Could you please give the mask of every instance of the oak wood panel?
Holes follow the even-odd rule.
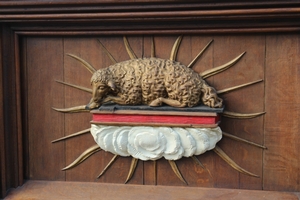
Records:
[[[174,2],[158,1],[154,3],[143,3],[143,0],[131,4],[94,2],[89,0],[85,1],[56,1],[50,3],[46,1],[26,1],[1,1],[0,6],[1,13],[6,13],[0,16],[2,45],[0,59],[3,72],[0,80],[3,84],[3,91],[1,91],[3,99],[3,124],[4,130],[0,129],[0,137],[4,138],[4,142],[7,147],[2,149],[6,160],[5,169],[1,168],[1,183],[6,184],[1,187],[2,197],[8,187],[14,187],[22,183],[22,172],[23,168],[21,156],[27,148],[22,149],[21,137],[28,128],[24,126],[23,134],[19,135],[21,127],[18,121],[20,110],[18,100],[20,96],[18,80],[19,72],[15,70],[19,61],[18,52],[20,44],[15,38],[20,37],[66,35],[72,36],[77,35],[87,36],[131,34],[131,35],[144,34],[170,34],[175,35],[192,33],[197,34],[208,34],[217,33],[223,35],[235,33],[242,35],[246,33],[264,33],[268,35],[281,32],[286,34],[291,32],[299,34],[299,2],[295,0],[281,1],[259,1],[227,2],[217,1],[213,3],[209,2],[190,2],[178,1]],[[268,109],[273,115],[266,119],[266,144],[271,144],[272,151],[264,155],[265,168],[263,176],[266,184],[265,188],[270,188],[275,190],[279,188],[293,190],[299,189],[299,179],[296,175],[298,158],[298,148],[292,144],[290,148],[285,141],[299,141],[299,136],[294,134],[300,129],[294,127],[297,120],[288,123],[281,120],[273,120],[272,116],[280,116],[280,119],[291,116],[299,115],[298,108],[284,103],[283,107],[269,105]],[[277,52],[270,53],[269,59],[273,66],[272,55],[279,56],[283,64],[299,63],[293,59],[298,55],[293,53],[290,57],[285,57],[285,52],[281,52],[277,47],[296,52],[298,43],[290,42],[291,48],[281,47],[282,43],[276,42],[276,46],[271,44],[272,50]],[[266,104],[273,104],[269,101],[277,98],[273,92],[285,90],[276,80],[281,75],[279,67],[274,71],[267,71],[264,77],[274,76],[267,85],[273,86],[273,80],[278,87],[271,87],[265,99]],[[291,74],[288,80],[294,90],[298,85],[297,72]],[[297,99],[292,94],[287,97],[280,96],[279,101],[285,101],[290,98]],[[288,134],[280,129],[294,131],[290,139]],[[296,71],[286,68],[282,71],[286,74]],[[282,159],[288,154],[292,155],[292,160]],[[239,123],[238,128],[252,125],[247,122],[246,126]],[[280,141],[274,134],[280,132]],[[134,12],[139,12],[134,16],[130,14]],[[146,11],[149,18],[144,18]],[[283,114],[287,110],[290,115]],[[258,123],[253,119],[253,125]],[[244,187],[241,181],[239,187]],[[271,38],[271,42],[278,41]],[[135,16],[144,16],[139,19]],[[184,12],[171,12],[175,10]],[[249,134],[244,134],[247,139]],[[287,180],[282,179],[287,175]],[[190,12],[191,9],[198,12]],[[277,159],[281,164],[277,165]],[[107,17],[105,22],[103,16]],[[280,41],[285,41],[281,37]],[[10,108],[13,112],[8,112]],[[259,141],[262,137],[257,137]],[[27,98],[26,94],[22,97]]]
[[[204,168],[194,163],[190,164],[193,170],[190,170],[188,165],[185,167],[185,171],[188,172],[186,176],[190,185],[191,184],[195,186],[206,187],[214,187],[215,183],[214,177],[216,176],[215,172],[216,160],[216,156],[213,152],[209,151],[204,154],[197,156],[198,159],[204,167]],[[214,36],[213,35],[201,36],[201,37],[195,35],[190,37],[189,44],[191,51],[191,55],[186,65],[188,65],[207,44],[212,40],[214,40]],[[213,67],[214,47],[214,41],[213,41],[207,49],[203,54],[192,67],[196,72],[200,73]],[[184,50],[183,52],[178,55],[184,54]],[[184,166],[184,163],[181,164]]]
[[[217,89],[226,88],[260,79],[264,79],[264,60],[265,50],[264,46],[265,40],[265,36],[219,36],[215,37],[214,50],[214,66],[218,66],[232,59],[241,53],[245,51],[247,52],[236,65],[225,71],[213,77],[212,81]],[[260,176],[260,178],[250,177],[225,168],[222,167],[215,169],[218,173],[216,181],[218,186],[223,187],[229,184],[232,187],[254,189],[262,189],[262,149],[244,144],[226,138],[220,142],[220,146],[234,161],[247,170]],[[220,96],[224,98],[225,105],[225,110],[243,113],[254,113],[264,111],[264,83],[258,83],[258,84],[227,93]],[[261,144],[263,143],[263,116],[252,119],[240,120],[222,118],[221,127],[223,131],[230,133],[242,138]],[[236,182],[228,183],[228,177],[235,177]],[[226,169],[226,172],[222,170]]]
[[[176,40],[178,36],[175,36],[171,35],[167,37],[166,36],[162,36],[158,35],[157,37],[155,34],[154,38],[155,48],[156,56],[157,58],[168,59],[170,58],[170,54],[174,43]],[[150,47],[146,47],[149,48],[150,50]]]
[[[300,40],[299,35],[269,35],[266,40],[266,97],[265,101],[267,114],[265,118],[265,143],[268,147],[268,151],[264,151],[264,189],[270,190],[300,191],[299,155],[300,137],[299,133],[300,129],[299,120],[300,112],[299,114],[300,97],[299,88],[300,84],[299,80],[300,72],[300,59],[299,55],[300,51]]]
[[[249,36],[242,36],[230,35],[228,36],[185,36],[179,49],[177,60],[187,65],[210,40],[214,38],[214,42],[194,66],[195,71],[200,72],[212,67],[216,67],[229,61],[244,51],[248,51],[243,58],[233,67],[222,73],[209,78],[207,81],[218,89],[225,88],[259,79],[267,79],[269,75],[264,75],[265,55],[265,35]],[[67,107],[85,104],[89,101],[90,94],[54,82],[53,80],[58,79],[88,87],[91,74],[77,61],[67,56],[66,53],[72,53],[83,58],[96,68],[108,66],[112,63],[101,50],[96,38],[81,38],[47,39],[44,43],[39,39],[28,38],[27,44],[29,57],[27,59],[28,75],[42,77],[46,76],[35,71],[37,63],[41,61],[52,65],[59,65],[60,73],[51,75],[53,86],[60,89],[59,96],[61,107]],[[267,158],[263,159],[263,151],[258,148],[225,138],[218,144],[231,158],[244,168],[260,176],[260,179],[243,175],[233,169],[211,151],[198,157],[206,169],[195,164],[191,158],[185,158],[176,162],[189,186],[258,189],[264,189],[266,182],[275,191],[278,187],[262,180],[274,175],[263,170],[263,163]],[[99,180],[94,179],[111,159],[113,155],[102,150],[77,167],[66,172],[66,181],[93,181],[111,183],[123,183],[128,175],[131,158],[118,158],[115,162]],[[156,169],[153,161],[145,162],[139,161],[136,172],[129,183],[140,184],[150,184],[184,186],[185,184],[180,181],[173,172],[167,160],[161,159],[156,162]],[[227,110],[244,113],[264,111],[264,103],[268,103],[268,99],[264,102],[264,82],[223,95]],[[50,140],[42,139],[43,148],[57,149],[53,152],[61,152],[57,155],[66,153],[66,158],[60,158],[48,173],[61,173],[60,169],[71,162],[88,147],[94,144],[92,137],[88,134],[65,141],[65,147],[58,150],[57,145],[64,146],[64,142],[50,145],[51,140],[56,139],[52,132],[47,133],[52,135]],[[242,120],[222,118],[221,128],[225,131],[263,145],[263,129],[264,115],[254,119]],[[90,114],[65,114],[49,112],[48,116],[59,116],[64,122],[53,121],[54,126],[62,125],[66,135],[89,127]],[[121,36],[117,37],[100,37],[101,41],[117,60],[121,61],[129,59]],[[169,58],[176,36],[155,36],[156,53],[157,57]],[[142,37],[129,37],[130,44],[138,57],[150,57],[151,37]],[[43,161],[38,166],[30,161],[30,170],[36,173],[31,179],[48,178],[41,175],[43,169],[41,168]],[[45,57],[42,48],[47,48],[47,56],[51,55],[50,47],[56,49],[56,46],[63,46],[63,50],[57,51],[50,61],[44,61]],[[31,131],[33,139],[29,140],[32,145],[30,152],[35,154],[29,158],[39,160],[38,152],[33,151],[38,145],[33,143],[37,137]],[[28,112],[34,112],[33,105],[37,104],[31,94]],[[29,83],[29,93],[35,91],[37,86],[34,81]],[[292,168],[291,172],[296,171],[293,167],[294,161],[286,165]],[[33,122],[29,122],[29,130],[34,130]],[[47,108],[50,103],[44,98],[42,100]],[[44,132],[44,126],[34,125]],[[43,154],[47,156],[49,154],[46,150]],[[297,191],[297,185],[291,191]],[[33,117],[39,114],[32,114],[28,116]],[[40,56],[35,56],[38,51]],[[296,151],[292,150],[295,155]]]
[[[69,56],[66,54],[73,54],[87,61],[93,66],[97,66],[98,62],[101,62],[101,57],[99,57],[99,52],[95,50],[97,47],[96,39],[88,38],[76,38],[76,42],[73,38],[63,38],[64,45],[64,49],[62,53],[64,57],[64,65],[60,67],[64,68],[64,82],[70,83],[88,88],[90,88],[90,81],[91,73],[80,62]],[[99,151],[85,162],[74,168],[66,171],[66,181],[88,181],[95,180],[99,171],[100,166]],[[93,139],[90,134],[85,134],[74,138],[66,140],[66,166],[72,163],[79,155],[87,149],[95,144]],[[89,128],[90,128],[90,124],[91,116],[88,112],[85,113],[74,113],[68,114],[58,113],[65,118],[65,131],[67,135]],[[64,86],[65,92],[64,100],[65,102],[64,106],[65,108],[83,105],[87,105],[91,98],[91,94],[68,86]],[[61,169],[65,166],[60,166]]]
[[[214,179],[215,175],[216,156],[213,152],[209,151],[204,154],[197,156],[198,159],[204,167],[204,168],[198,165],[193,162],[186,166],[184,169],[186,171],[184,176],[187,177],[189,185],[204,187],[214,187],[215,183]],[[187,66],[206,45],[212,40],[215,40],[213,35],[201,36],[194,35],[189,37],[189,46],[191,50],[190,53],[191,54],[189,60],[185,61]],[[213,67],[214,41],[213,41],[207,49],[203,54],[192,67],[196,72],[200,73]],[[181,54],[179,51],[179,56],[184,54],[184,50]],[[184,162],[181,163],[182,167],[185,166]],[[192,170],[189,169],[191,166]]]
[[[190,59],[192,60],[187,61],[186,65],[188,65],[208,43],[212,40],[213,40],[209,47],[206,50],[202,55],[195,63],[192,67],[195,71],[200,73],[204,71],[214,67],[213,64],[214,43],[214,35],[210,35],[204,36],[199,37],[198,35],[192,35],[194,36],[190,36],[189,45],[189,46],[191,49],[191,55]],[[183,54],[184,54],[184,50],[182,53],[179,53],[179,56]]]
[[[143,164],[143,184],[146,185],[157,185],[157,162],[159,161],[144,161]]]
[[[54,83],[54,77],[63,77],[63,73],[61,65],[63,64],[63,44],[61,38],[27,38],[27,47],[26,52],[27,56],[26,65],[28,76],[24,83],[28,85],[26,94],[28,105],[27,113],[28,123],[29,159],[29,174],[27,175],[30,179],[65,180],[65,173],[57,170],[56,165],[58,163],[64,163],[64,144],[51,145],[51,141],[56,138],[64,136],[64,124],[63,117],[50,108],[54,106],[58,107],[63,106],[64,97],[58,94],[63,94],[63,87]]]

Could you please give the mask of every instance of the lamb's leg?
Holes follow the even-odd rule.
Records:
[[[122,100],[121,97],[115,96],[107,96],[103,101],[102,103],[105,103],[111,101],[115,102],[115,103],[123,105],[126,104],[125,101]]]
[[[149,105],[150,106],[161,106],[162,104],[163,103],[164,103],[171,106],[176,107],[184,107],[187,105],[184,103],[180,103],[179,101],[171,99],[166,99],[168,98],[159,97],[161,98],[158,98],[152,101]]]

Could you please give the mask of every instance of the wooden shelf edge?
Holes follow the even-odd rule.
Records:
[[[44,199],[87,199],[111,199],[115,200],[134,199],[180,199],[190,200],[197,199],[223,199],[231,199],[248,200],[257,199],[255,200],[266,199],[278,200],[285,199],[300,199],[300,192],[293,192],[265,191],[255,190],[230,189],[210,188],[185,187],[173,186],[164,186],[144,185],[116,184],[77,182],[49,181],[41,181],[31,180],[26,182],[23,186],[11,190],[6,197],[5,200],[23,199],[23,200]]]

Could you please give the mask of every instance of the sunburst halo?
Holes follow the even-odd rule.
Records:
[[[213,76],[228,69],[238,62],[245,54],[247,52],[243,52],[238,56],[230,61],[221,66],[210,69],[200,73],[203,79]],[[242,173],[246,174],[250,176],[258,177],[258,175],[249,172],[234,162],[221,148],[216,145],[212,150],[233,168],[238,171]],[[67,170],[72,168],[78,165],[84,161],[89,157],[95,153],[101,150],[98,144],[89,148],[85,151],[76,159],[69,165],[62,170]],[[261,115],[265,114],[265,112],[252,113],[237,113],[228,111],[224,111],[222,114],[223,117],[243,119],[247,119],[257,117]],[[262,82],[262,79],[246,83],[217,91],[217,94],[221,95],[238,89]],[[63,109],[53,108],[53,109],[59,112],[66,113],[89,112],[85,105],[81,105]],[[224,132],[223,131],[222,135],[229,138],[252,145],[259,148],[266,149],[266,147]],[[76,60],[80,62],[86,69],[92,73],[93,73],[97,70],[93,66],[86,61],[79,57],[75,55],[71,54],[66,54]],[[172,49],[170,56],[170,60],[176,60],[177,54],[182,38],[180,35],[175,42]],[[173,171],[176,175],[182,182],[187,183],[181,174],[174,160],[168,160],[171,167]],[[84,134],[91,132],[89,128],[67,136],[54,140],[53,143],[56,142],[61,141]],[[56,80],[56,82],[71,87],[78,89],[85,92],[91,93],[93,91],[91,89],[79,86],[75,84],[63,82],[63,81]],[[124,42],[127,52],[131,59],[137,59],[136,55],[130,46],[127,37],[123,37]],[[128,175],[125,184],[129,181],[133,174],[137,165],[138,159],[133,157]],[[198,59],[210,45],[213,41],[212,39],[199,53],[190,63],[187,67],[191,68],[195,64]],[[102,41],[98,40],[100,46],[110,59],[113,64],[118,63],[101,42]],[[99,179],[110,166],[111,166],[118,156],[116,153],[115,155],[103,170],[98,176]],[[151,53],[151,57],[155,57],[155,51],[154,38],[152,38]],[[200,161],[193,154],[191,157],[195,162],[195,163],[204,168]],[[156,162],[153,163],[156,165]]]

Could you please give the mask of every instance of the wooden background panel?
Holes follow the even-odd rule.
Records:
[[[115,37],[101,37],[97,38],[105,47],[111,54],[117,62],[120,62],[125,61],[130,59],[125,46],[123,36],[117,36]],[[143,37],[141,36],[136,37],[132,36],[128,37],[127,38],[129,43],[132,49],[135,53],[138,58],[144,57],[143,56],[144,52],[143,47]],[[106,53],[104,53],[101,48],[98,44],[99,47],[97,51],[100,51],[101,53],[102,58],[104,62],[99,65],[97,69],[107,67],[113,64],[113,63],[109,58]]]
[[[32,179],[59,180],[65,180],[65,173],[56,169],[56,163],[64,163],[65,156],[64,153],[64,144],[52,145],[50,140],[64,136],[64,123],[63,116],[51,109],[52,106],[63,107],[64,103],[64,92],[62,87],[54,82],[55,77],[62,79],[63,75],[62,69],[63,61],[63,43],[61,38],[27,38],[26,60],[27,80],[24,80],[27,87],[26,95],[28,104],[27,106],[28,136],[29,156],[28,160],[29,166],[29,174],[26,176]]]
[[[190,170],[188,165],[185,169],[190,175],[189,177],[185,176],[188,180],[189,185],[191,184],[195,186],[206,187],[214,187],[215,181],[214,183],[215,171],[215,159],[216,155],[212,152],[205,152],[207,153],[197,156],[198,159],[204,167],[204,170],[201,166],[197,165],[193,162],[191,166],[193,170]],[[213,41],[203,54],[195,63],[193,66],[193,70],[200,73],[213,67],[213,60],[214,46]],[[210,41],[215,38],[212,36],[191,36],[190,39],[191,57],[189,62],[195,58],[198,54]],[[184,165],[184,163],[181,164]]]
[[[281,36],[266,36],[262,35],[248,36],[226,35],[228,36],[184,36],[177,56],[177,60],[187,65],[210,40],[214,39],[213,43],[194,66],[194,70],[198,72],[224,64],[244,51],[248,51],[236,65],[221,73],[206,80],[218,90],[264,78],[264,82],[222,95],[226,106],[226,110],[244,113],[267,111],[266,115],[252,119],[242,120],[222,118],[221,126],[222,130],[251,141],[268,146],[268,150],[264,150],[242,143],[225,138],[218,144],[233,160],[247,170],[261,176],[257,178],[242,175],[233,169],[213,152],[208,152],[203,155],[197,156],[205,167],[205,170],[196,165],[191,158],[185,158],[176,162],[189,186],[281,190],[299,191],[298,175],[299,165],[298,153],[299,147],[298,125],[299,109],[299,92],[297,92],[299,69],[299,59],[295,58],[299,53],[299,39],[297,35]],[[111,183],[124,183],[130,167],[131,158],[118,158],[115,162],[99,180],[95,179],[114,155],[103,151],[99,152],[77,167],[66,172],[66,176],[60,169],[69,164],[86,149],[94,144],[93,138],[88,134],[59,143],[51,144],[52,140],[90,127],[91,117],[89,113],[78,114],[65,114],[54,112],[50,107],[71,107],[88,103],[91,97],[88,93],[53,82],[57,79],[80,85],[89,88],[91,74],[77,61],[65,54],[72,53],[86,60],[96,68],[106,67],[112,64],[107,55],[102,52],[97,39],[99,39],[115,58],[119,62],[130,59],[124,45],[122,36],[115,37],[83,38],[27,38],[26,61],[28,92],[28,119],[29,163],[30,179],[62,180],[75,181],[93,181]],[[153,161],[145,162],[139,161],[136,172],[129,184],[150,184],[184,186],[185,184],[178,179],[165,159],[156,161],[156,169]],[[128,40],[137,57],[149,57],[151,48],[151,37],[131,36]],[[155,36],[156,57],[168,59],[173,45],[178,36]],[[51,126],[44,126],[45,122],[49,122]],[[293,119],[285,122],[283,118]],[[295,141],[290,146],[289,141]],[[36,91],[40,94],[37,98]]]
[[[200,73],[211,68],[213,68],[213,61],[214,45],[214,41],[212,41],[212,42],[205,51],[202,55],[195,63],[193,66],[193,70]],[[189,45],[191,49],[191,59],[193,59],[197,56],[200,51],[212,40],[214,40],[214,37],[212,36],[202,36],[200,37],[196,35],[190,37],[190,43]],[[191,60],[188,62],[189,64]]]
[[[178,36],[167,36],[169,37],[163,36],[154,36],[155,49],[156,55],[157,58],[168,59],[170,58],[170,54],[174,43],[176,40]],[[145,46],[146,49],[150,49],[150,47],[147,47]]]
[[[300,95],[299,91],[300,81],[299,83],[300,71],[299,69],[300,65],[300,39],[299,35],[274,35],[267,36],[266,45],[267,52],[266,57],[266,109],[267,113],[265,123],[265,143],[268,147],[268,151],[264,151],[264,189],[269,190],[275,190],[300,191],[300,176],[299,169],[300,158],[299,154],[300,146],[300,136],[299,111]]]
[[[214,42],[214,67],[222,65],[235,57],[245,51],[247,52],[236,65],[225,71],[208,80],[218,89],[222,89],[249,82],[264,78],[264,46],[265,40],[264,36],[217,36]],[[224,101],[225,106],[225,110],[242,113],[252,113],[264,111],[264,84],[260,83],[255,85],[240,89],[221,95]],[[237,164],[249,171],[262,177],[262,150],[227,138],[224,138],[219,145]],[[235,119],[228,119],[223,117],[221,123],[222,130],[229,133],[248,140],[262,144],[263,142],[263,117],[252,119],[241,120]],[[215,181],[217,187],[228,187],[254,189],[261,189],[262,179],[251,177],[241,174],[234,170],[228,168],[228,166],[224,166],[224,161],[216,162],[216,177]]]
[[[64,38],[64,82],[70,83],[88,88],[91,88],[90,83],[91,73],[78,61],[66,55],[70,53],[83,59],[93,66],[97,65],[98,62],[101,62],[101,52],[96,50],[98,48],[96,39],[88,38]],[[99,152],[82,164],[72,169],[66,171],[66,181],[89,181],[94,180],[99,172],[99,168],[94,166],[99,166],[101,162],[99,158]],[[66,141],[66,163],[67,165],[71,163],[83,152],[88,148],[95,144],[93,139],[89,133],[81,136],[67,140]],[[65,120],[65,131],[67,135],[86,129],[90,128],[91,113],[88,112],[84,113],[77,113],[65,114],[61,113],[60,115],[64,116]],[[91,94],[65,85],[65,108],[83,105],[87,105],[91,98]]]

